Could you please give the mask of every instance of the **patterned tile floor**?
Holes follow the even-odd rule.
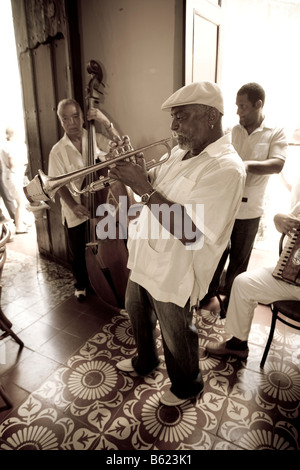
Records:
[[[0,381],[13,402],[13,409],[0,411],[0,450],[139,450],[162,451],[229,450],[300,450],[300,333],[282,325],[277,327],[272,347],[263,370],[259,366],[270,325],[270,310],[264,306],[257,307],[250,337],[250,354],[247,361],[242,362],[232,358],[221,360],[208,356],[205,351],[207,340],[222,338],[224,321],[219,319],[215,299],[195,316],[199,332],[200,361],[205,384],[204,393],[200,399],[172,408],[159,405],[159,397],[169,386],[161,345],[160,333],[157,329],[157,344],[160,351],[161,365],[149,377],[141,378],[136,375],[117,372],[115,365],[118,360],[132,356],[135,352],[130,323],[125,311],[113,317],[98,309],[96,296],[90,297],[86,303],[80,304],[73,297],[72,277],[69,271],[32,253],[26,254],[9,245],[2,280],[2,309],[13,323],[13,329],[26,344],[21,353],[14,340],[6,339],[0,343]],[[262,262],[261,254],[253,253],[252,264]]]

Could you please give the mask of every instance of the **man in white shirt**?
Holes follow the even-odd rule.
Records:
[[[57,176],[86,167],[88,164],[88,133],[83,127],[84,122],[83,118],[83,114],[79,104],[74,99],[64,99],[58,104],[57,113],[61,124],[65,132],[64,136],[56,143],[50,151],[48,171],[49,176]],[[67,185],[60,188],[57,192],[60,198],[62,215],[62,222],[66,229],[69,250],[73,273],[75,278],[75,296],[80,301],[84,300],[86,296],[86,292],[90,285],[85,259],[86,235],[88,233],[87,222],[90,217],[88,209],[81,202],[81,197],[70,192]],[[88,120],[92,119],[102,123],[106,127],[109,137],[96,133],[96,158],[107,153],[111,150],[109,143],[115,136],[119,136],[107,118],[99,109],[90,108],[87,115]],[[75,182],[80,187],[79,181]]]
[[[156,346],[155,326],[158,320],[161,330],[166,364],[171,383],[171,389],[164,393],[160,400],[165,406],[176,406],[200,394],[204,388],[199,363],[198,333],[193,323],[193,309],[206,293],[213,273],[228,241],[243,192],[245,172],[242,162],[222,129],[223,99],[221,91],[215,83],[201,82],[185,86],[176,92],[162,105],[162,109],[170,111],[172,121],[171,128],[178,143],[167,162],[148,173],[141,159],[135,164],[124,161],[111,170],[111,177],[120,180],[140,196],[144,205],[139,218],[130,223],[128,244],[129,254],[128,266],[132,272],[127,287],[125,307],[130,317],[137,348],[137,356],[119,362],[116,367],[125,372],[136,372],[140,375],[146,375],[156,368],[159,362]]]
[[[27,157],[27,146],[16,130],[10,127],[6,127],[6,142],[1,152],[1,164],[3,173],[2,176],[2,183],[5,187],[9,195],[15,202],[16,207],[14,212],[15,230],[15,234],[20,234],[28,232],[26,225],[24,222],[26,213],[25,206],[26,201],[23,190],[25,170],[28,162]]]
[[[300,287],[286,282],[276,278],[272,275],[275,267],[262,268],[243,273],[236,277],[233,283],[226,319],[225,330],[231,337],[228,341],[222,342],[209,342],[206,349],[211,355],[218,356],[229,356],[229,355],[243,359],[247,358],[249,352],[248,345],[248,339],[255,309],[259,303],[267,305],[275,301],[286,300],[300,300]],[[299,201],[290,214],[275,214],[274,221],[277,230],[281,233],[292,234],[294,229],[300,229],[300,203]]]
[[[265,119],[263,110],[265,99],[265,93],[262,87],[255,83],[248,83],[240,88],[236,98],[237,112],[241,123],[232,129],[232,142],[234,147],[244,163],[247,174],[245,189],[231,236],[230,242],[221,259],[209,289],[208,297],[212,297],[219,288],[220,279],[229,255],[229,262],[226,272],[224,284],[220,290],[226,296],[225,305],[227,304],[230,296],[232,283],[237,275],[247,270],[248,265],[255,239],[259,226],[260,219],[263,213],[263,204],[266,187],[271,174],[280,173],[285,163],[287,148],[287,139],[283,129],[272,125]]]

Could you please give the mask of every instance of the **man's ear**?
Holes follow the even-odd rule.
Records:
[[[262,100],[258,100],[255,104],[255,108],[258,109],[263,107],[263,105]]]
[[[219,111],[215,108],[211,108],[208,113],[208,122],[209,126],[213,125],[213,127],[216,123],[219,117]]]

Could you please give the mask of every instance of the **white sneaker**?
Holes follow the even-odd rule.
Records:
[[[86,296],[86,289],[80,289],[82,290],[76,289],[75,292],[75,296],[79,302],[85,300]]]
[[[128,359],[125,359],[117,363],[116,366],[120,371],[125,372],[135,372],[142,377],[150,374],[157,368],[159,364],[158,364],[151,370],[145,374],[143,375],[138,373],[134,368],[132,362],[132,358]]]
[[[131,358],[129,359],[125,359],[121,361],[119,361],[116,365],[116,367],[120,370],[124,372],[134,372],[135,370],[132,364],[132,360]]]
[[[121,313],[119,314],[127,317],[128,317],[128,314],[126,310],[125,309],[121,309],[119,313]]]
[[[197,396],[188,398],[179,398],[170,391],[172,390],[169,390],[163,394],[160,398],[161,405],[162,404],[166,406],[178,406],[188,401],[196,398],[199,397],[202,392],[200,392]]]

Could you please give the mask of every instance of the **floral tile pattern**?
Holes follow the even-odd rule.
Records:
[[[262,352],[262,348],[253,346],[248,367],[233,358],[226,361],[208,357],[203,349],[209,335],[201,333],[205,323],[212,336],[219,335],[221,324],[213,324],[214,313],[200,311],[195,320],[200,324],[201,364],[205,382],[204,394],[195,402],[190,401],[181,406],[169,408],[159,404],[160,394],[170,386],[164,363],[159,332],[157,343],[160,350],[161,363],[158,369],[147,377],[141,378],[134,374],[119,373],[115,366],[117,361],[134,354],[134,344],[129,320],[124,312],[116,316],[91,338],[60,368],[20,406],[18,410],[0,424],[0,449],[19,449],[28,448],[57,449],[174,450],[206,450],[214,448],[215,437],[219,438],[217,447],[221,448],[231,443],[241,449],[299,449],[300,375],[298,365],[270,355],[263,372],[256,367]]]
[[[55,371],[32,392],[28,394],[27,399],[2,418],[0,412],[0,450],[150,450],[154,451],[233,450],[300,450],[300,334],[287,327],[278,327],[264,369],[259,366],[269,329],[270,313],[266,307],[258,306],[250,334],[250,354],[245,362],[233,358],[219,359],[207,355],[205,348],[208,341],[224,338],[224,320],[220,320],[217,311],[199,310],[194,317],[199,333],[200,365],[204,380],[204,392],[200,398],[172,408],[161,405],[158,398],[170,385],[164,361],[160,332],[157,327],[157,343],[160,359],[160,366],[147,377],[140,377],[134,373],[122,373],[115,368],[119,360],[134,356],[135,348],[129,317],[125,311],[111,318],[102,317],[98,329],[63,363],[58,363]],[[66,304],[72,292],[65,286],[71,284],[70,275],[66,272],[65,281],[51,263],[44,263],[45,275],[38,277],[38,285],[43,286],[42,295],[49,295],[51,309],[59,303],[60,312]],[[20,268],[17,286],[24,293]],[[8,274],[7,281],[14,287],[13,276]],[[88,312],[84,311],[81,315],[96,314],[85,307]],[[29,261],[25,257],[22,262],[29,269]],[[6,303],[12,294],[7,289]],[[12,262],[10,266],[16,268],[17,263]]]

